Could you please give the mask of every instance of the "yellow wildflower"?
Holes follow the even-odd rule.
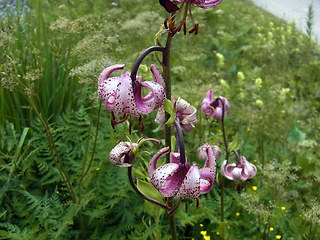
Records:
[[[276,238],[277,239],[281,239],[281,235],[277,235]]]
[[[238,212],[236,212],[236,216],[240,216],[240,213]]]
[[[257,186],[253,186],[252,188],[255,192],[257,190]]]
[[[207,235],[207,231],[200,231],[200,233],[201,235],[206,236]]]
[[[270,231],[274,231],[274,228],[272,227],[269,228]]]

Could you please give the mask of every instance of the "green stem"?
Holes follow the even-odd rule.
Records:
[[[170,100],[171,100],[171,84],[170,63],[170,53],[172,37],[168,32],[165,48],[163,52],[162,66],[163,70],[163,77],[165,81],[166,87],[166,98]],[[167,216],[169,217],[170,231],[172,240],[176,240],[177,239],[177,235],[175,218],[174,214]],[[165,130],[165,145],[171,147],[171,126],[166,125]],[[170,116],[166,111],[165,115],[166,121],[170,118]],[[166,157],[168,163],[170,161],[170,157],[168,153]]]
[[[88,131],[88,139],[87,143],[86,148],[85,160],[84,160],[82,173],[79,182],[79,195],[78,204],[82,203],[81,202],[82,194],[82,182],[85,177],[89,171],[91,167],[95,153],[95,151],[97,143],[98,133],[100,122],[101,113],[102,105],[102,101],[100,100],[99,104],[98,113],[98,117],[96,125],[96,129],[95,136],[93,144],[93,147],[89,163],[87,167],[86,169],[86,167],[89,142],[90,131],[91,127],[91,123],[90,123]]]
[[[222,108],[222,120],[221,118],[222,124],[222,130],[224,143],[226,154],[226,159],[228,163],[229,158],[228,143],[227,143],[225,127],[224,122],[225,107],[224,103],[222,99],[219,98],[215,101],[221,101],[223,107]],[[224,221],[224,182],[225,180],[223,176],[222,177],[220,187],[220,193],[221,211],[221,222],[223,223]],[[221,236],[221,239],[225,239],[225,231],[224,231]],[[223,225],[223,227],[225,227],[224,224]]]
[[[134,182],[132,175],[132,166],[131,166],[129,167],[128,168],[128,178],[131,185],[134,190],[139,196],[148,201],[158,205],[159,206],[168,211],[169,210],[171,210],[166,206],[167,205],[163,203],[149,197],[143,194],[137,187]]]
[[[171,100],[171,82],[170,63],[170,51],[172,38],[170,34],[168,34],[166,44],[165,49],[163,52],[162,66],[163,70],[163,77],[165,81],[166,87],[166,98],[170,100]],[[171,147],[171,127],[166,125],[165,132],[165,145]],[[166,111],[165,115],[166,121],[170,118],[170,116]],[[170,158],[169,153],[166,157],[168,163],[170,160]]]
[[[177,240],[177,236],[176,227],[175,217],[174,214],[167,216],[169,217],[170,231],[172,239],[173,240]]]
[[[28,101],[38,117],[45,130],[47,136],[48,144],[49,142],[50,154],[51,156],[53,161],[57,167],[58,170],[67,187],[69,193],[73,202],[76,203],[76,196],[68,175],[66,171],[63,166],[61,159],[57,150],[55,142],[50,129],[42,114],[38,111],[37,105],[31,97],[27,96],[25,96]]]

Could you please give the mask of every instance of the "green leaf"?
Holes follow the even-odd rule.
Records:
[[[138,179],[137,183],[137,187],[139,190],[141,192],[146,196],[156,200],[160,202],[164,202],[164,201],[160,193],[149,183],[145,181],[141,180]]]
[[[164,200],[160,194],[151,184],[147,182],[142,180],[138,180],[137,185],[138,189],[145,195],[160,202],[164,202]],[[157,219],[158,218],[160,213],[163,211],[160,206],[157,205],[148,201],[145,201],[145,211],[151,216],[155,219]]]
[[[170,117],[166,123],[164,123],[168,126],[171,126],[174,121],[175,117],[175,113],[173,104],[170,100],[166,99],[164,105],[163,104],[164,109],[170,116]]]
[[[228,151],[230,154],[233,150],[237,150],[239,146],[238,133],[235,135],[234,136],[231,143],[228,145]]]

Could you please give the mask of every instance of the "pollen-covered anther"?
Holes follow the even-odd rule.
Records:
[[[190,35],[191,33],[195,33],[196,36],[198,33],[199,28],[199,24],[195,24],[193,28],[189,31]]]
[[[112,116],[111,119],[111,125],[114,130],[115,126],[116,125],[122,123],[127,120],[129,116],[128,114],[124,114],[122,119],[118,118],[117,119],[112,111],[111,116]]]

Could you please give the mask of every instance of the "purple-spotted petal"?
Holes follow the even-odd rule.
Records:
[[[175,163],[179,164],[180,162],[180,153],[175,152],[171,152],[170,155],[170,161],[171,163]]]
[[[164,148],[160,149],[151,159],[149,162],[148,169],[148,173],[150,177],[156,169],[157,167],[156,165],[159,158],[164,155],[168,153],[170,150],[169,146]]]
[[[98,81],[98,85],[100,85],[102,82],[110,77],[111,73],[117,70],[121,70],[124,69],[125,64],[115,64],[117,65],[113,65],[108,67],[103,70],[99,77]]]
[[[134,99],[134,95],[132,85],[132,81],[130,77],[130,73],[127,72],[119,77],[108,78],[102,81],[99,85],[98,91],[98,95],[100,96],[104,103],[106,109],[111,112],[115,114],[128,114],[133,115],[139,117],[139,114],[136,108]],[[109,70],[102,75],[107,77],[110,72]],[[113,68],[118,70],[119,68]]]
[[[162,76],[159,71],[156,67],[156,66],[152,64],[150,68],[151,73],[153,77],[154,81],[155,82],[159,84],[165,88],[165,82]]]
[[[195,4],[193,4],[198,6],[205,9],[212,8],[216,6],[222,2],[222,0],[207,0],[203,1],[197,1],[201,3]]]
[[[189,170],[185,176],[185,177],[181,186],[176,196],[177,197],[187,197],[198,198],[200,194],[200,172],[196,164],[194,164]]]
[[[181,98],[177,98],[179,99],[175,102],[176,110],[176,116],[179,120],[181,126],[185,133],[189,131],[196,126],[193,124],[197,122],[197,119],[196,108],[192,106],[188,102]]]
[[[154,110],[159,108],[164,104],[165,98],[166,96],[164,87],[159,84],[159,83],[147,81],[142,82],[136,81],[135,90],[135,101],[137,109],[141,114],[147,114]],[[142,87],[150,88],[150,92],[143,98],[141,95],[141,91]]]
[[[202,8],[206,9],[215,7],[217,5],[223,1],[221,0],[169,0],[175,4],[179,4],[184,3],[191,2],[191,4],[199,7]]]
[[[200,193],[203,194],[207,193],[208,192],[212,189],[214,181],[215,175],[215,171],[214,171],[210,168],[204,168],[200,169]]]
[[[177,194],[182,183],[185,177],[188,170],[188,168],[184,165],[180,163],[179,164],[173,163],[169,163],[164,165],[163,165],[156,169],[152,175],[150,179],[151,184],[160,192],[162,196],[167,197],[171,197]]]

